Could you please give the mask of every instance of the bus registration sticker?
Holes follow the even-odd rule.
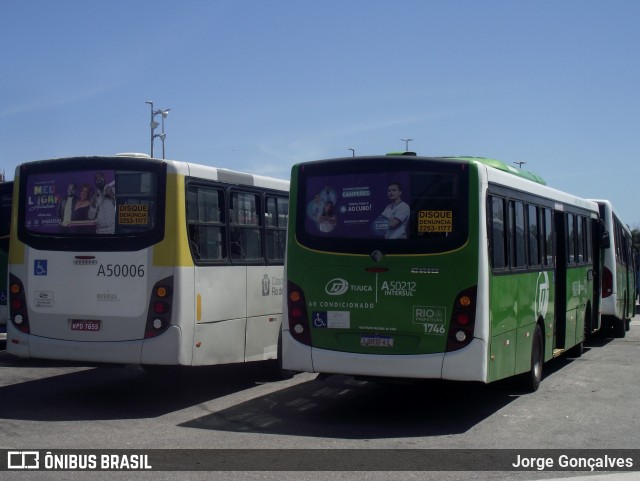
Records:
[[[362,335],[360,341],[360,345],[363,347],[393,347],[393,342],[394,340],[392,336],[378,336]]]
[[[70,319],[70,326],[71,330],[78,331],[91,331],[95,332],[100,330],[100,320],[92,320]]]

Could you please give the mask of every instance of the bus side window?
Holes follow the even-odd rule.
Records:
[[[189,245],[193,258],[202,261],[220,261],[226,259],[226,228],[224,222],[224,194],[222,190],[200,185],[188,185],[186,201]]]
[[[540,237],[538,207],[534,205],[528,205],[528,222],[529,256],[529,266],[540,266]]]
[[[542,246],[542,261],[545,266],[554,266],[553,235],[553,227],[551,210],[547,208],[543,208],[541,211],[542,217],[542,222],[541,226],[543,230],[542,237],[543,237]]]
[[[267,260],[271,261],[284,262],[286,235],[286,229],[288,217],[288,199],[281,197],[275,197],[267,196],[265,199],[265,210],[266,240],[265,238]]]
[[[507,260],[507,247],[505,227],[505,200],[499,197],[490,196],[490,208],[489,217],[490,215],[489,227],[491,238],[490,253],[492,264],[494,269],[501,269],[507,267],[506,258]]]
[[[261,202],[260,196],[254,193],[233,191],[231,194],[230,213],[232,224],[230,233],[231,257],[234,260],[245,261],[258,261],[264,258],[262,251],[262,237],[260,228],[262,221],[260,206]]]
[[[525,256],[525,231],[524,206],[522,202],[518,201],[510,201],[510,221],[511,255],[511,267],[525,267],[526,263]]]
[[[590,219],[585,218],[585,224],[586,242],[587,262],[591,263],[593,260],[593,255],[592,232],[592,225]]]
[[[577,259],[576,258],[575,250],[576,242],[574,215],[572,214],[566,214],[565,220],[566,224],[566,230],[567,234],[566,238],[567,256],[567,264],[575,264]]]

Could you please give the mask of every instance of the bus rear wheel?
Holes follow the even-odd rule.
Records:
[[[524,388],[530,392],[535,392],[538,388],[541,382],[543,374],[544,350],[544,346],[542,330],[539,324],[535,325],[532,342],[531,361],[530,370],[524,374],[522,379]]]

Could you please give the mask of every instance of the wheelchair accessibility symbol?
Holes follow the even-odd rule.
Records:
[[[46,276],[47,274],[47,260],[37,259],[34,262],[34,275],[37,276]]]
[[[316,328],[326,328],[327,326],[326,312],[314,312],[312,313],[313,319],[313,326]]]

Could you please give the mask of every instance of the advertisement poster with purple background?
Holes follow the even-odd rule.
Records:
[[[410,209],[408,203],[411,197],[409,189],[409,174],[401,172],[372,173],[308,177],[307,188],[305,229],[309,234],[343,238],[394,238],[403,239],[407,237],[406,229],[409,219]]]
[[[26,181],[25,204],[25,227],[34,232],[60,234],[65,233],[106,234],[113,233],[115,228],[115,172],[106,170],[97,171],[85,170],[74,172],[35,174],[30,175]]]

